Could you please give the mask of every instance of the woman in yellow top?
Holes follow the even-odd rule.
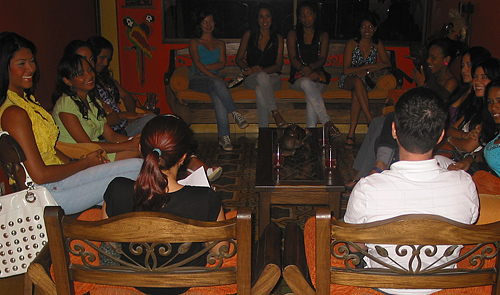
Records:
[[[47,188],[61,207],[69,214],[80,212],[102,202],[103,194],[110,181],[116,177],[121,176],[136,179],[142,164],[142,159],[130,159],[109,164],[101,155],[102,151],[93,152],[79,159],[71,159],[55,148],[59,132],[51,116],[32,96],[34,84],[38,77],[36,58],[36,47],[32,42],[12,32],[2,32],[0,36],[0,129],[7,131],[13,136],[20,145],[26,156],[25,166],[34,182]]]
[[[52,98],[59,97],[54,107],[53,114],[54,119],[61,132],[59,140],[63,142],[74,143],[87,143],[98,142],[101,147],[107,152],[111,160],[118,160],[141,156],[138,149],[139,136],[134,137],[130,137],[114,132],[108,124],[106,118],[106,114],[94,91],[95,85],[95,74],[92,66],[83,56],[76,55],[64,56],[59,63],[56,89]]]

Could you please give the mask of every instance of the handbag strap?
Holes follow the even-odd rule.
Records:
[[[23,162],[22,162],[19,164],[23,167],[25,174],[26,178],[25,179],[25,186],[29,189],[33,189],[35,188],[35,184],[31,177],[30,176]],[[0,131],[0,137],[4,135],[8,135],[10,134],[6,131]]]

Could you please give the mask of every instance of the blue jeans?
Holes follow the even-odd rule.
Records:
[[[258,127],[261,128],[269,127],[269,115],[273,110],[277,110],[276,99],[274,92],[281,89],[281,79],[278,73],[269,74],[265,73],[267,72],[260,71],[252,74],[246,78],[244,84],[247,89],[255,89],[256,96],[256,100],[258,115]]]
[[[139,174],[143,160],[135,158],[133,159],[127,159],[95,166],[88,168],[62,180],[56,182],[43,184],[50,192],[56,201],[64,210],[66,214],[74,214],[85,210],[103,202],[103,195],[109,183],[116,177],[125,177],[135,180]]]
[[[135,120],[132,123],[128,124],[125,128],[126,133],[127,131],[127,136],[134,136],[139,134],[143,131],[142,130],[146,124],[148,122],[152,119],[157,116],[156,114],[152,113],[143,116]]]
[[[216,118],[219,138],[230,134],[228,115],[236,110],[232,97],[224,82],[216,78],[207,76],[201,73],[196,72],[194,73],[190,73],[189,78],[189,88],[195,91],[206,93],[208,93],[213,104]]]
[[[326,109],[322,95],[322,93],[326,91],[327,85],[322,83],[317,83],[306,77],[301,77],[292,84],[289,85],[291,89],[304,92],[306,96],[306,128],[312,128],[316,127],[318,118],[323,125],[327,122],[331,120],[329,115],[327,114]]]
[[[369,175],[375,164],[377,160],[376,153],[376,142],[380,135],[385,119],[385,117],[375,117],[372,121],[366,134],[362,144],[353,164],[353,168],[359,171],[359,178]]]

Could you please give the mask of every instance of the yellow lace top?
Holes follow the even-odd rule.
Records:
[[[25,110],[31,120],[33,132],[38,149],[45,165],[53,165],[64,164],[56,154],[55,145],[59,134],[59,130],[52,117],[42,106],[37,103],[30,102],[26,97],[21,97],[16,93],[8,89],[6,101],[0,106],[0,118],[8,107],[15,105]],[[31,99],[36,102],[36,101],[32,95]],[[2,128],[0,119],[0,129]]]

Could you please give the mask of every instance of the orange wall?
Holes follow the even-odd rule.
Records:
[[[470,27],[470,46],[483,46],[489,49],[494,56],[500,58],[500,23],[498,20],[500,9],[500,1],[496,0],[474,0],[468,1],[446,0],[432,0],[431,33],[441,29],[444,23],[449,21],[448,13],[450,8],[458,8],[458,3],[460,2],[464,3],[471,2],[475,7],[475,11],[472,15]]]
[[[169,66],[170,49],[186,48],[189,44],[162,44],[162,37],[161,0],[153,0],[153,7],[147,8],[124,8],[125,0],[117,0],[117,7],[118,11],[117,14],[120,62],[121,84],[128,90],[134,92],[155,92],[159,94],[160,100],[159,106],[164,114],[170,112],[166,99],[163,77]],[[152,54],[152,58],[144,57],[146,74],[144,86],[142,86],[138,76],[137,63],[137,52],[134,50],[130,50],[133,45],[128,36],[126,27],[122,22],[128,15],[140,24],[147,13],[155,16],[155,21],[152,25],[153,30],[151,34],[148,38],[148,43],[153,47]],[[403,57],[409,53],[407,47],[389,47],[387,48],[396,50],[397,60],[398,67],[409,73],[413,67],[411,61]]]
[[[57,71],[57,64],[62,55],[65,45],[73,39],[85,39],[97,33],[94,1],[26,0],[21,1],[7,0],[1,0],[0,5],[1,16],[0,21],[0,31],[13,31],[30,40],[37,46],[38,52],[37,59],[41,76],[35,93],[36,97],[46,109],[50,109],[52,105],[50,97],[54,89]]]
[[[167,71],[169,62],[169,49],[186,47],[186,44],[168,45],[170,44],[162,44],[162,13],[161,0],[153,0],[153,8],[144,8],[136,9],[123,7],[126,0],[117,0],[117,18],[120,61],[120,68],[121,84],[128,90],[132,92],[154,92],[158,94],[160,101],[158,105],[161,109],[161,113],[171,113],[166,100],[165,89],[163,79],[163,75]],[[144,87],[139,80],[137,65],[138,55],[136,51],[130,49],[134,45],[127,35],[127,28],[122,22],[127,16],[132,18],[138,23],[142,23],[146,14],[152,14],[155,18],[155,22],[151,24],[152,30],[150,35],[147,39],[149,44],[152,48],[152,58],[144,57],[144,64],[146,73]]]

